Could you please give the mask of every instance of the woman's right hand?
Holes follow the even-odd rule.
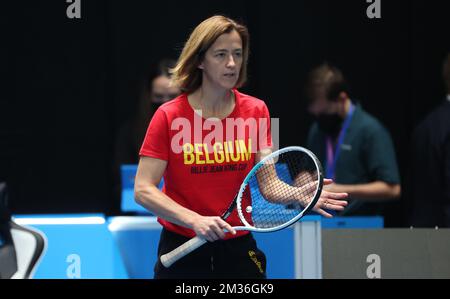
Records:
[[[196,234],[198,236],[205,239],[210,242],[212,242],[220,239],[224,239],[226,234],[224,230],[228,231],[234,235],[236,232],[231,225],[224,221],[221,217],[213,216],[199,216],[194,219],[192,224],[192,228]]]

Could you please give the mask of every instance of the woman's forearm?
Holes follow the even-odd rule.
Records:
[[[150,185],[143,186],[136,186],[135,191],[135,201],[157,216],[175,224],[189,228],[192,228],[195,220],[199,215],[193,211],[186,208],[177,203],[161,191],[156,186]]]

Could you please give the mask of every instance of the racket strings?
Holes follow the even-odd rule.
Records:
[[[309,155],[300,151],[289,151],[280,155],[277,160],[271,159],[258,169],[249,180],[244,195],[248,200],[242,202],[241,212],[247,222],[256,228],[273,228],[284,224],[290,221],[304,211],[315,196],[319,179],[319,174],[315,163]]]

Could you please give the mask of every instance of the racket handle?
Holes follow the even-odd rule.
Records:
[[[160,257],[161,263],[167,268],[180,259],[193,251],[207,242],[207,240],[199,237],[197,236],[188,241],[171,251],[165,254]]]

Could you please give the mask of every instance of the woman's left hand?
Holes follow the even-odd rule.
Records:
[[[329,213],[324,210],[331,210],[340,211],[344,210],[345,206],[349,203],[344,199],[348,197],[348,193],[339,193],[322,190],[321,196],[316,204],[312,210],[327,218],[331,218],[334,216]],[[333,184],[333,180],[329,179],[324,179],[324,186]]]

